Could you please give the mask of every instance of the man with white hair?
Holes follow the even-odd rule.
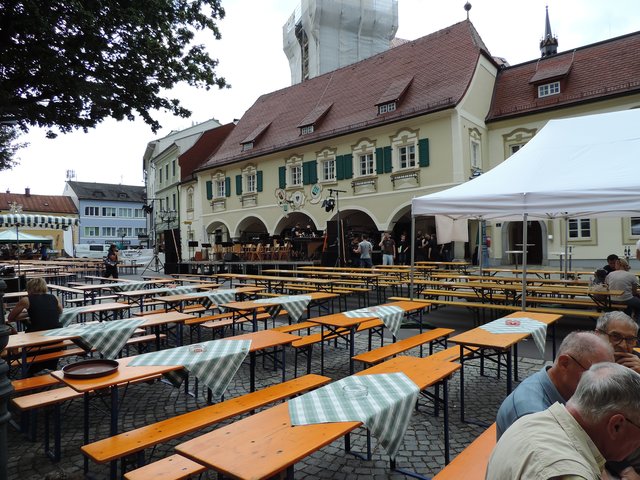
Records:
[[[572,396],[582,375],[593,364],[603,362],[614,362],[614,352],[608,341],[589,331],[572,332],[566,336],[559,348],[553,365],[547,366],[524,380],[503,402],[498,411],[496,419],[498,440],[510,425],[523,416],[545,410],[556,402],[563,404]]]
[[[605,461],[620,461],[640,447],[640,375],[632,370],[614,363],[597,363],[582,375],[574,394],[565,406],[555,402],[549,409],[523,417],[514,423],[503,435],[494,449],[487,467],[486,480],[512,480],[564,478],[598,480],[602,478]]]

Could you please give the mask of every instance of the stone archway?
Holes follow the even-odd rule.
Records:
[[[269,235],[268,229],[262,220],[254,216],[250,216],[241,220],[238,225],[234,237],[241,243],[256,243],[261,241],[263,242],[268,239]]]

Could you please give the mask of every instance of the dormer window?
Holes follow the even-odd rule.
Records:
[[[393,81],[375,104],[378,109],[378,115],[396,111],[399,103],[403,98],[411,85],[413,77],[404,77]]]
[[[560,92],[560,81],[550,83],[541,85],[538,86],[538,97],[541,98],[561,93]]]
[[[378,115],[383,114],[395,111],[397,106],[397,104],[394,100],[393,102],[386,103],[384,104],[378,105]]]
[[[300,130],[300,135],[310,134],[315,132],[315,127],[320,124],[331,108],[333,103],[319,105],[309,112],[298,125],[298,127]]]
[[[260,125],[255,128],[246,138],[241,141],[241,151],[245,151],[250,150],[254,148],[255,144],[268,128],[271,122],[267,122]]]

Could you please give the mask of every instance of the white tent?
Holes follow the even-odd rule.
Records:
[[[640,212],[640,109],[549,121],[532,140],[512,156],[494,168],[473,180],[440,192],[416,198],[412,202],[412,215],[444,215],[452,218],[519,219],[526,213],[528,218],[544,219],[559,217],[632,216]]]
[[[412,201],[412,216],[429,215],[443,215],[455,220],[472,218],[481,219],[508,219],[519,220],[579,217],[628,216],[638,215],[640,209],[640,109],[629,110],[549,121],[531,141],[504,162],[473,180],[440,192],[416,198]],[[526,302],[524,273],[523,278],[523,309]],[[526,247],[523,254],[523,265],[526,273]],[[522,244],[527,244],[525,228]]]

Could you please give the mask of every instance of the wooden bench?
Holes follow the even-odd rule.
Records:
[[[93,297],[87,298],[79,298],[67,299],[65,303],[74,304],[80,304],[84,305],[86,303],[96,303],[94,302],[100,303],[104,300],[116,300],[118,297],[118,295],[104,295],[102,296]]]
[[[338,329],[335,333],[325,334],[324,338],[321,332],[304,336],[298,340],[295,340],[291,345],[295,352],[294,363],[294,376],[297,376],[298,358],[299,354],[305,355],[307,359],[307,374],[311,373],[311,365],[312,347],[317,344],[323,341],[338,340],[343,334],[347,334],[349,330],[345,328],[343,329]],[[373,319],[363,322],[357,327],[356,332],[369,331],[370,333],[368,346],[371,351],[371,332],[375,329],[384,327],[384,322],[379,319]]]
[[[19,394],[56,385],[60,383],[58,379],[49,374],[45,374],[32,377],[14,380],[11,383],[15,394]]]
[[[429,343],[431,355],[433,352],[433,346],[434,342],[438,342],[446,346],[446,338],[455,330],[446,328],[437,328],[432,330],[415,335],[358,355],[354,356],[353,360],[361,362],[366,366],[378,363],[382,361],[416,347]]]
[[[254,410],[267,405],[324,385],[330,382],[330,378],[318,375],[306,375],[254,392],[164,420],[85,445],[81,447],[82,453],[97,463],[111,462],[154,446],[205,428],[222,421]]]
[[[492,451],[496,444],[496,424],[494,423],[454,458],[452,462],[439,472],[432,480],[484,480],[487,466]]]
[[[150,479],[159,480],[179,480],[186,479],[199,474],[207,470],[206,467],[183,456],[178,454],[174,454],[126,473],[123,477],[128,480],[146,480]]]

